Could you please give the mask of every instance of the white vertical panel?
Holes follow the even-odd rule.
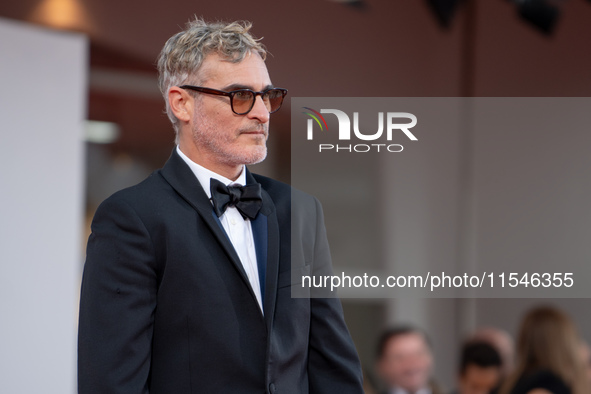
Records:
[[[0,391],[7,393],[75,393],[77,307],[81,252],[81,235],[83,192],[83,122],[86,106],[87,40],[81,35],[51,31],[0,18],[0,340]]]

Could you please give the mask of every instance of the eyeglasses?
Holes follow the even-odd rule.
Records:
[[[284,98],[287,93],[287,89],[277,88],[270,88],[260,92],[256,92],[249,89],[241,89],[228,92],[220,90],[189,85],[183,85],[179,88],[186,89],[208,94],[230,97],[231,110],[238,115],[244,115],[251,111],[255,103],[256,97],[260,95],[269,113],[273,113],[277,111],[281,108]]]

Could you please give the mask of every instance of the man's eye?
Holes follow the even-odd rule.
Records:
[[[282,94],[282,92],[280,90],[276,89],[271,89],[264,95],[270,99],[275,99],[281,96]]]
[[[241,100],[251,100],[252,98],[252,93],[248,91],[239,91],[234,94],[234,99]]]

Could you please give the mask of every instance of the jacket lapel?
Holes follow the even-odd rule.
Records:
[[[262,188],[263,203],[259,215],[252,223],[255,246],[257,249],[257,262],[260,270],[264,267],[265,271],[264,294],[263,303],[265,320],[268,332],[270,332],[274,314],[277,290],[277,284],[279,264],[280,241],[279,234],[279,226],[274,202],[266,191]],[[247,168],[247,184],[258,182]],[[257,243],[257,238],[262,238],[266,236],[266,242],[259,240]],[[259,254],[264,262],[263,266],[259,260]]]
[[[276,300],[279,263],[280,248],[279,227],[275,209],[267,218],[267,232],[268,236],[267,259],[266,273],[265,296],[264,304],[265,312],[265,319],[268,332],[271,332]],[[265,192],[271,203],[272,205],[269,195]]]
[[[267,257],[268,241],[268,230],[267,232],[268,222],[267,217],[263,214],[259,214],[255,219],[251,221],[251,225],[255,249],[261,295],[263,302],[263,306],[264,308],[266,276]]]
[[[175,147],[170,158],[160,172],[167,182],[175,189],[177,193],[197,211],[209,228],[247,286],[256,303],[256,298],[253,292],[246,274],[238,256],[219,220],[215,215],[211,203],[201,185],[189,167],[178,154]]]

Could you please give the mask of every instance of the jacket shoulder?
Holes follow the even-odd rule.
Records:
[[[156,170],[145,179],[138,184],[124,188],[114,193],[103,201],[99,206],[97,212],[107,207],[127,205],[137,210],[141,211],[144,206],[149,209],[150,205],[162,198],[162,195],[170,192],[170,187],[160,174],[160,170]]]

